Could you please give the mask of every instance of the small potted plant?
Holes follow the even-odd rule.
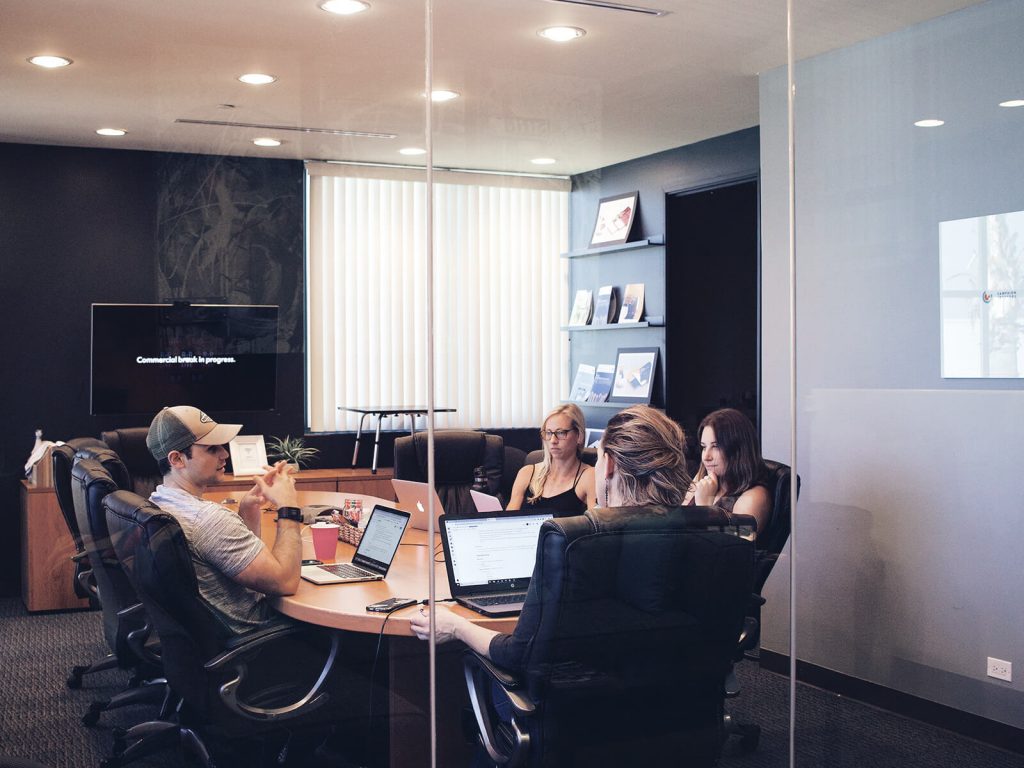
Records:
[[[271,436],[266,445],[269,462],[275,462],[281,460],[285,460],[296,469],[308,466],[311,460],[319,453],[319,449],[307,446],[304,437],[291,438],[290,435],[282,438]]]

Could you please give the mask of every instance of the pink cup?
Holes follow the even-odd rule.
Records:
[[[324,561],[335,559],[339,532],[339,525],[331,523],[314,523],[310,528],[312,536],[315,558]]]

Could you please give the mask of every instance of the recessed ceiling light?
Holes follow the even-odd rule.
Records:
[[[127,131],[123,129],[115,128],[101,128],[96,130],[97,134],[105,136],[122,136],[126,135]]]
[[[924,128],[936,127],[944,125],[944,121],[937,119],[923,119],[915,122],[914,125],[918,127],[926,127]]]
[[[454,91],[448,90],[440,89],[431,91],[431,100],[434,102],[446,102],[455,99],[459,97],[459,93]]]
[[[566,42],[583,37],[586,33],[585,29],[569,26],[553,26],[539,30],[537,34],[546,39],[556,42]]]
[[[281,145],[282,141],[268,137],[261,137],[253,140],[253,144],[262,147],[276,147]]]
[[[254,85],[263,85],[272,83],[277,80],[276,76],[260,73],[249,73],[238,76],[238,80],[244,83]]]
[[[407,147],[399,150],[399,154],[410,156],[416,156],[426,154],[426,150],[422,148],[416,147]]]
[[[71,59],[65,57],[50,55],[37,55],[27,59],[27,61],[37,66],[51,69],[64,67],[73,63]]]
[[[540,157],[538,158],[533,158],[530,162],[536,165],[549,165],[554,164],[557,162],[555,158],[545,157]]]
[[[318,5],[322,10],[339,15],[350,15],[362,12],[370,8],[370,4],[361,0],[326,0]]]
[[[1004,107],[1020,107],[1024,106],[1024,99],[1014,99],[1006,101],[1000,103],[999,106]]]

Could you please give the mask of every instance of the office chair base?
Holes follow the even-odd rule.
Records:
[[[100,671],[117,668],[118,664],[117,657],[111,653],[99,661],[91,665],[77,665],[73,667],[66,681],[67,686],[72,689],[77,689],[81,688],[84,675]]]

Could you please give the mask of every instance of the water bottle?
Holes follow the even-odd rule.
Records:
[[[489,484],[484,467],[480,466],[474,468],[473,473],[473,477],[472,490],[484,493],[490,493]]]

